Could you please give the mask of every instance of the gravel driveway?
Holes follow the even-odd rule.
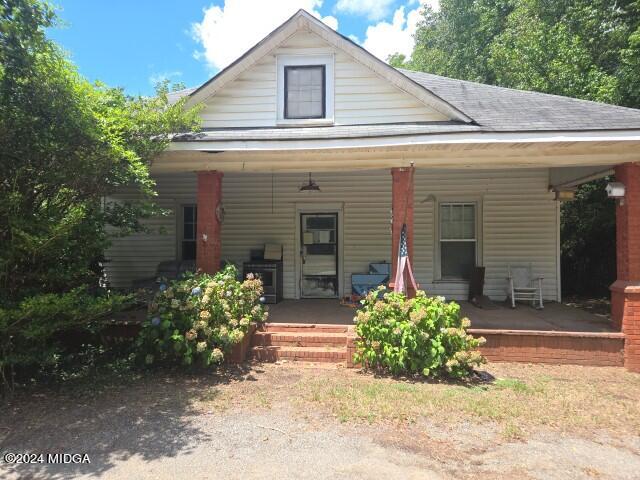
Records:
[[[0,463],[0,477],[10,479],[42,478],[47,479],[89,478],[120,479],[203,479],[207,478],[244,479],[392,479],[489,478],[538,479],[597,478],[640,479],[640,437],[617,439],[598,434],[588,439],[551,432],[537,432],[525,441],[505,441],[491,425],[456,424],[448,428],[437,427],[423,419],[401,427],[396,425],[344,424],[331,415],[297,400],[296,387],[301,376],[335,376],[329,369],[301,369],[294,366],[265,366],[251,369],[230,377],[191,377],[174,374],[154,374],[125,385],[115,384],[61,392],[46,391],[22,396],[3,409],[0,424],[0,452],[87,453],[91,464],[56,464],[9,465]]]

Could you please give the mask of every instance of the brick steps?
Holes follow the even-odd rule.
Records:
[[[328,333],[346,333],[353,329],[353,326],[343,325],[321,324],[282,323],[265,323],[262,327],[262,331],[273,332],[292,332],[309,333],[313,332]]]
[[[297,332],[256,332],[253,337],[252,342],[252,346],[284,346],[307,347],[343,347],[345,344],[345,333]]]
[[[252,357],[257,360],[265,362],[273,362],[281,360],[319,362],[341,363],[346,361],[346,348],[316,347],[264,346],[256,346],[251,348]]]
[[[314,362],[345,363],[347,359],[347,340],[352,327],[341,325],[309,324],[285,324],[267,323],[253,335],[250,354],[254,359],[264,362],[273,362],[283,360],[293,361]]]

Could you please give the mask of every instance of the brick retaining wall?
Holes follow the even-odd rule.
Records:
[[[593,366],[624,366],[624,348],[625,338],[623,333],[603,333],[503,330],[472,329],[468,331],[475,336],[483,336],[488,342],[480,349],[488,361],[586,365]]]

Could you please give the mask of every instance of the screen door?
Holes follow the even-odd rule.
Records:
[[[300,213],[301,243],[300,253],[301,257],[301,296],[305,298],[334,298],[338,296],[338,217],[337,213]]]

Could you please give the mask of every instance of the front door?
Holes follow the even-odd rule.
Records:
[[[306,298],[337,298],[338,291],[338,213],[300,213],[300,237],[301,273],[300,277],[301,287],[301,297]]]

